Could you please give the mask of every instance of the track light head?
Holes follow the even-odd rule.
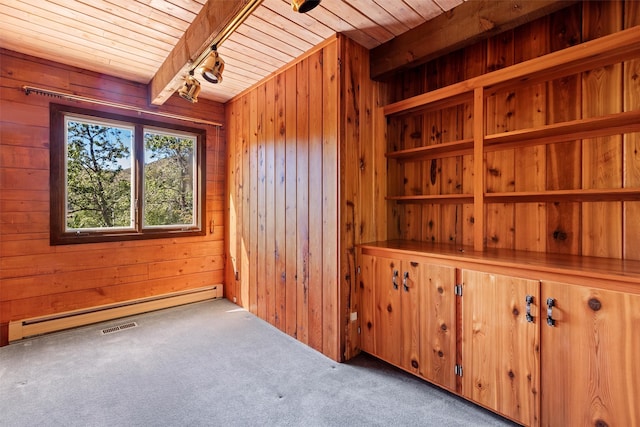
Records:
[[[321,0],[292,0],[291,2],[293,10],[300,13],[306,13],[308,12],[320,4]]]
[[[193,77],[192,75],[187,76],[183,85],[178,92],[181,97],[187,100],[192,103],[196,103],[198,95],[201,89],[200,82]]]
[[[207,81],[214,84],[222,82],[222,74],[224,70],[225,63],[223,59],[219,56],[218,52],[214,48],[202,64],[198,69],[198,71],[202,76]]]

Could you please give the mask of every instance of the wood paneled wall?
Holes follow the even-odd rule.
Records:
[[[39,95],[26,95],[20,89],[22,85],[31,85],[146,108],[147,104],[146,86],[7,51],[1,49],[0,120],[0,319],[1,343],[6,345],[8,321],[16,320],[207,286],[224,282],[224,231],[225,133],[212,126],[205,126],[207,131],[207,165],[206,236],[198,237],[60,246],[49,246],[49,102],[68,102]],[[164,107],[151,109],[222,123],[224,119],[224,105],[203,100],[193,105],[175,96]],[[91,109],[101,109],[93,104],[81,104]],[[106,110],[126,115],[126,111],[110,109]],[[188,123],[194,127],[204,126]]]
[[[409,71],[388,80],[390,103],[552,52],[636,25],[640,25],[640,7],[637,1],[585,1]],[[631,259],[640,259],[639,202],[495,203],[486,205],[484,230],[485,246],[489,247]],[[489,152],[485,156],[485,192],[495,192],[634,187],[639,185],[640,167],[639,135],[630,133],[611,137]],[[485,132],[489,134],[533,127],[597,115],[638,109],[640,98],[639,59],[548,82],[496,93],[486,100]],[[473,245],[473,206],[464,204],[404,205],[390,203],[389,237]],[[390,192],[399,195],[424,194],[473,193],[473,156],[459,156],[452,158],[409,164],[398,170],[390,163]],[[436,144],[473,136],[473,117],[468,104],[438,112],[391,120],[389,128],[389,150],[413,147],[418,144]]]
[[[228,139],[228,270],[226,296],[300,341],[336,360],[348,359],[357,345],[356,322],[349,319],[357,299],[355,248],[357,243],[386,237],[377,234],[385,219],[375,217],[385,211],[384,206],[373,204],[374,194],[384,190],[384,170],[377,170],[376,166],[384,165],[384,157],[374,149],[374,126],[381,126],[376,117],[377,85],[369,80],[369,56],[367,50],[339,35],[327,41],[275,75],[226,104]]]

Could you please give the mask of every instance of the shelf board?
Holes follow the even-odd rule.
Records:
[[[385,200],[396,201],[399,203],[412,204],[422,203],[433,204],[468,204],[473,203],[474,199],[473,194],[447,194],[443,195],[425,195],[403,196],[387,196]]]
[[[635,132],[640,132],[640,110],[611,114],[590,118],[579,119],[571,121],[553,124],[541,127],[519,130],[484,136],[485,147],[485,151],[492,151],[510,148],[553,143]]]
[[[419,109],[421,113],[424,112],[438,110],[462,104],[473,101],[473,88],[470,88],[466,82],[461,82],[438,89],[384,106],[383,109],[384,116],[400,115],[409,114]]]
[[[592,202],[615,201],[640,201],[640,188],[623,188],[619,189],[590,189],[568,190],[557,190],[538,192],[514,192],[492,193],[484,193],[484,203],[504,203],[569,202]]]
[[[585,42],[489,73],[470,79],[468,83],[484,86],[486,97],[498,91],[513,87],[520,87],[556,79],[640,57],[640,26],[635,26],[621,31]]]
[[[516,64],[457,83],[384,106],[383,111],[386,116],[404,114],[419,110],[427,111],[444,108],[472,101],[474,88],[483,88],[485,98],[499,91],[511,87],[525,86],[562,77],[640,57],[640,26],[635,26],[624,30]]]
[[[473,146],[474,140],[471,138],[458,141],[450,142],[419,147],[391,152],[386,153],[385,156],[390,159],[395,159],[401,161],[417,161],[438,158],[453,157],[463,155],[473,154]]]
[[[533,192],[516,192],[484,193],[484,203],[513,203],[566,202],[595,202],[618,201],[640,201],[640,188],[623,188],[621,189],[589,189],[567,190],[557,190]],[[442,195],[387,196],[385,200],[394,201],[399,203],[412,204],[424,203],[431,204],[470,204],[474,202],[474,196],[471,194],[446,194]]]

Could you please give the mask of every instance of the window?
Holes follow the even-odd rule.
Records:
[[[181,236],[204,235],[205,175],[204,171],[206,134],[204,130],[168,125],[150,121],[52,104],[51,111],[51,244],[65,244]]]

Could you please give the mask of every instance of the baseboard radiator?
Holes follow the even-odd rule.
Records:
[[[143,313],[211,299],[218,299],[223,297],[223,285],[219,284],[187,291],[165,294],[157,296],[126,301],[118,303],[93,307],[86,309],[70,311],[48,316],[37,317],[9,322],[8,338],[10,343],[24,338],[105,321]]]

